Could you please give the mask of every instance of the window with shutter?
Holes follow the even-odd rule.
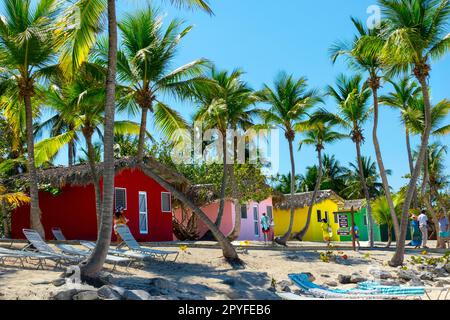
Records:
[[[317,221],[319,222],[323,221],[322,220],[321,210],[317,210]]]
[[[271,206],[267,206],[267,214],[269,218],[273,219],[273,207]]]
[[[241,205],[241,219],[247,219],[247,206],[245,205]]]
[[[148,234],[148,214],[147,197],[147,193],[145,192],[139,192],[139,229],[141,234]]]

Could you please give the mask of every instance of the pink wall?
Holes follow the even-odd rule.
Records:
[[[264,239],[262,232],[262,228],[260,223],[263,213],[267,213],[267,207],[272,205],[272,200],[273,199],[269,198],[259,203],[251,202],[247,204],[247,218],[241,220],[241,231],[240,235],[239,240],[250,240],[263,241]],[[256,234],[255,229],[255,221],[253,212],[253,208],[256,206],[258,209],[258,235]]]
[[[247,205],[247,218],[241,220],[241,231],[239,240],[251,240],[262,241],[264,240],[261,229],[260,220],[263,213],[267,213],[267,206],[272,206],[272,199],[270,198],[259,203],[251,202]],[[233,229],[235,217],[235,210],[233,202],[230,199],[225,202],[224,214],[220,230],[227,236]],[[212,221],[215,221],[217,217],[219,203],[218,201],[201,208]],[[253,208],[256,204],[258,208],[258,231],[259,235],[255,235],[255,228],[253,212]],[[200,238],[206,233],[208,229],[204,223],[199,220],[198,223],[198,231]],[[174,213],[177,220],[181,221],[181,209],[175,209]],[[176,240],[175,235],[174,238]]]

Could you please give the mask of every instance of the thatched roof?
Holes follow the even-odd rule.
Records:
[[[37,171],[38,181],[39,184],[45,184],[53,187],[60,188],[64,186],[71,185],[79,186],[88,185],[93,182],[90,167],[88,164],[81,164],[70,167],[61,166],[44,169]],[[190,184],[188,180],[183,175],[151,158],[146,158],[144,162],[147,166],[151,167],[158,175],[171,184],[182,190],[188,189]],[[122,158],[115,160],[115,166],[116,174],[125,169],[138,169],[138,164],[136,158]],[[28,182],[29,176],[28,174],[21,174],[11,178],[11,180],[20,180],[25,183]],[[100,176],[103,176],[103,163],[97,164],[97,169]]]
[[[366,200],[364,199],[359,199],[357,200],[345,200],[343,210],[346,211],[350,211],[353,206],[354,211],[358,211],[366,205]]]
[[[323,190],[318,192],[315,202],[315,204],[322,202],[325,200],[330,199],[335,201],[341,206],[343,206],[345,200],[333,191],[331,190]],[[309,206],[311,202],[312,198],[313,192],[307,192],[303,193],[298,193],[293,196],[294,204],[295,208],[303,208]],[[279,209],[285,210],[290,208],[291,204],[291,195],[282,195],[284,196],[274,201],[274,208]]]

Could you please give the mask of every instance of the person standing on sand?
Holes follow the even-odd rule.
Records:
[[[426,249],[428,249],[427,245],[428,235],[428,218],[425,210],[422,210],[420,215],[418,217],[418,221],[420,230],[422,234],[422,247]]]
[[[262,233],[263,231],[264,241],[266,245],[270,232],[270,226],[269,219],[266,214],[267,213],[263,213],[261,219]]]
[[[421,231],[419,227],[419,224],[418,219],[416,215],[412,215],[411,226],[412,241],[411,241],[409,245],[412,246],[416,247],[414,248],[416,249],[420,248],[422,241]]]
[[[322,219],[321,227],[322,229],[323,235],[323,239],[327,244],[327,246],[329,246],[331,242],[332,232],[331,228],[328,223],[327,219]]]

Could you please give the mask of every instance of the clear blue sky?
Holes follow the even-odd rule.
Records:
[[[350,39],[354,33],[349,17],[356,16],[364,20],[368,18],[366,11],[369,6],[377,2],[373,0],[312,0],[226,0],[218,1],[210,0],[215,16],[209,16],[204,13],[176,9],[164,2],[154,1],[169,18],[179,17],[194,25],[194,30],[184,39],[174,65],[175,67],[201,57],[210,59],[220,68],[230,69],[241,68],[246,72],[245,79],[257,90],[265,83],[271,83],[277,73],[284,70],[297,76],[306,76],[311,86],[322,89],[328,84],[333,84],[336,76],[341,72],[351,72],[343,62],[332,66],[328,56],[328,49],[333,42],[340,39]],[[381,113],[379,134],[386,167],[394,171],[390,181],[395,190],[406,182],[402,178],[408,171],[404,139],[404,131],[399,121],[399,114],[383,106]],[[450,98],[450,54],[443,59],[434,63],[431,77],[432,99],[434,104],[444,98]],[[343,165],[355,159],[355,149],[353,144],[349,141],[328,147],[326,153],[335,154]],[[315,163],[314,148],[304,148],[300,153],[296,153],[296,168],[299,173],[303,173],[306,167]],[[125,11],[129,12],[146,6],[147,1],[121,0],[117,2],[119,7],[119,18]],[[371,126],[369,122],[365,130],[367,140],[363,147],[363,153],[375,159],[371,137]],[[289,159],[287,155],[287,145],[281,136],[281,173],[289,172]],[[173,104],[184,116],[189,117],[193,112],[194,105]],[[335,106],[329,100],[326,107],[332,110]],[[450,136],[440,141],[449,145]],[[387,85],[384,90],[390,89]]]

